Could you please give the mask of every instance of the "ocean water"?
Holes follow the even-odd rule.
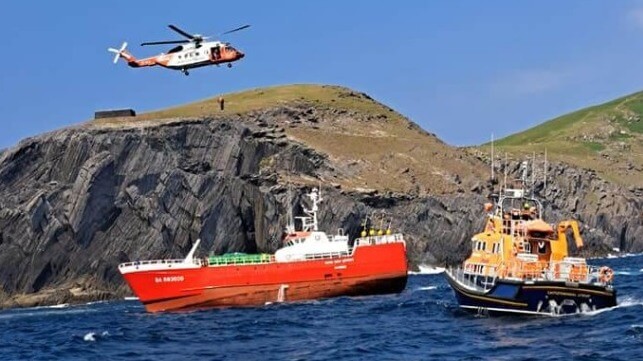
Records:
[[[616,272],[615,283],[619,293],[617,307],[592,313],[553,317],[504,316],[500,317],[475,316],[459,309],[452,292],[441,274],[434,272],[410,275],[407,289],[399,295],[340,298],[288,304],[274,304],[261,307],[218,309],[186,313],[148,314],[137,301],[121,301],[0,311],[0,354],[3,360],[63,359],[70,360],[182,360],[186,359],[217,360],[539,360],[643,360],[643,255],[624,258],[596,259],[590,263],[610,265]]]

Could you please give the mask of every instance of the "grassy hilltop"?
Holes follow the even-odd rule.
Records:
[[[603,177],[621,184],[643,187],[643,104],[643,92],[639,92],[599,105],[589,107],[552,119],[537,126],[501,139],[495,142],[498,150],[519,156],[532,153],[543,154],[546,148],[549,159],[564,161],[580,167],[596,170]]]
[[[376,189],[382,191],[395,191],[418,194],[437,194],[468,190],[487,177],[486,170],[482,163],[466,155],[464,151],[446,144],[399,113],[364,94],[344,87],[324,85],[286,85],[250,90],[222,95],[225,100],[225,111],[219,111],[218,95],[201,101],[142,114],[132,118],[116,118],[100,119],[89,123],[96,126],[129,126],[161,124],[183,118],[200,117],[223,117],[238,116],[241,121],[252,121],[263,113],[283,109],[295,109],[281,119],[276,125],[284,128],[287,137],[328,155],[335,168],[345,175],[338,183],[349,188]]]
[[[315,110],[315,122],[296,119],[284,119],[283,126],[288,137],[305,144],[328,155],[338,167],[355,176],[353,181],[341,183],[353,187],[420,193],[448,193],[470,187],[488,178],[488,171],[464,150],[447,145],[399,113],[363,94],[343,86],[310,85],[288,85],[254,89],[222,95],[225,100],[225,112],[219,111],[218,96],[187,104],[141,114],[133,118],[114,118],[91,121],[91,125],[109,127],[152,125],[194,117],[228,117],[234,114],[248,120],[274,108],[310,107]],[[527,130],[496,141],[497,153],[507,152],[518,159],[536,152],[540,158],[547,149],[549,160],[561,161],[580,167],[594,170],[605,179],[627,186],[643,187],[643,91],[599,105],[586,108],[553,119]],[[488,143],[479,148],[488,153]]]

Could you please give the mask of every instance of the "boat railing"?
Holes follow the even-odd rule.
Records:
[[[380,244],[395,243],[404,242],[403,234],[399,233],[395,233],[397,234],[368,236],[357,238],[355,241],[355,246],[374,245]]]
[[[242,254],[244,255],[224,256],[213,256],[208,258],[206,262],[205,259],[202,264],[206,264],[210,266],[229,265],[236,265],[257,264],[270,263],[275,262],[274,255],[266,254]]]
[[[153,260],[135,261],[123,263],[119,264],[119,268],[134,266],[155,265],[167,265],[171,266],[173,264],[186,264],[185,259],[159,259],[157,260]],[[195,259],[190,262],[196,265],[201,265],[201,259]]]
[[[462,267],[455,267],[450,266],[447,271],[451,276],[454,280],[464,287],[473,290],[478,291],[485,292],[491,289],[495,284],[497,277],[495,276],[473,273],[465,271]]]
[[[509,279],[527,281],[557,281],[574,282],[588,284],[599,284],[603,285],[612,281],[601,276],[600,269],[601,268],[587,264],[581,259],[570,258],[562,261],[530,261],[517,259],[517,260],[502,262],[496,265],[486,264],[467,263],[462,272],[470,276],[476,276]]]

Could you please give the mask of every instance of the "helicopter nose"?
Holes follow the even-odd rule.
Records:
[[[237,55],[238,59],[240,59],[246,56],[245,55],[243,52],[237,50]]]

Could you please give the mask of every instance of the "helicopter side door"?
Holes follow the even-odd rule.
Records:
[[[210,57],[213,62],[218,62],[221,58],[221,51],[220,46],[215,46],[210,49]]]

